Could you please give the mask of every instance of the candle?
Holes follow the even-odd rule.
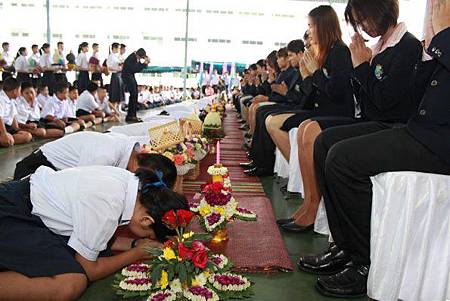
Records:
[[[220,164],[220,141],[217,141],[216,150],[216,164]]]

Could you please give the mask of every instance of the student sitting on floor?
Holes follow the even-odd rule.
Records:
[[[3,86],[3,91],[0,91],[0,146],[4,147],[8,147],[12,146],[16,144],[24,144],[30,142],[32,138],[31,134],[25,131],[20,130],[19,125],[16,118],[17,114],[16,107],[14,101],[19,96],[20,90],[20,83],[15,78],[9,77],[4,81]]]
[[[105,115],[104,122],[109,122],[111,121],[116,122],[120,121],[120,114],[114,106],[109,102],[107,90],[105,87],[99,87],[97,91],[97,95],[96,100],[99,106],[99,108]]]
[[[64,133],[61,130],[53,128],[50,126],[48,127],[42,122],[40,120],[41,113],[36,98],[36,94],[35,90],[33,86],[30,82],[23,82],[21,85],[21,94],[22,96],[16,99],[17,116],[17,120],[21,129],[28,132],[34,136],[40,138],[58,138],[62,137]]]
[[[101,111],[99,106],[95,100],[96,94],[97,94],[98,86],[96,83],[90,82],[86,91],[82,92],[78,99],[76,116],[78,117],[94,115],[96,117],[95,124],[100,124],[105,116],[105,112]]]
[[[78,100],[78,88],[73,85],[69,87],[68,102],[68,116],[70,121],[77,121],[82,129],[88,128],[94,125],[95,117],[94,115],[86,115],[78,117],[76,117],[76,113],[77,109],[76,108]]]
[[[38,91],[37,102],[41,110],[43,109],[45,105],[48,101],[50,99],[48,86],[44,84],[44,85],[39,86]]]
[[[42,167],[28,180],[16,181],[0,184],[0,265],[3,270],[0,274],[0,282],[8,284],[0,286],[0,294],[4,300],[78,300],[90,282],[105,278],[133,262],[150,259],[151,255],[144,249],[149,248],[162,247],[162,243],[175,233],[163,224],[162,217],[169,210],[189,209],[185,197],[168,189],[161,172],[147,169],[138,169],[135,174],[119,168],[100,166],[74,168],[56,172],[47,167]],[[119,225],[127,225],[133,234],[142,239],[136,240],[122,237],[112,238]],[[111,256],[111,251],[124,251],[117,255]]]
[[[68,120],[67,113],[68,107],[67,103],[68,87],[68,83],[61,82],[56,84],[55,89],[55,94],[47,103],[41,113],[41,121],[46,124],[47,127],[52,127],[58,129],[62,131],[61,136],[67,133],[72,133],[80,129],[80,125],[77,123],[72,123]]]
[[[176,169],[169,167],[174,164],[165,163],[171,161],[162,156],[150,154],[140,154],[140,146],[136,141],[124,136],[115,134],[105,134],[94,132],[84,132],[80,133],[76,133],[48,143],[42,146],[21,161],[17,163],[14,175],[14,179],[20,179],[32,173],[39,167],[43,165],[59,170],[74,167],[97,165],[118,167],[129,170],[133,172],[140,166],[149,168],[153,161],[159,162],[169,168],[157,167],[169,175],[176,174]],[[173,180],[165,179],[169,186]]]

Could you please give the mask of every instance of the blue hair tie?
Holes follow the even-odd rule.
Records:
[[[163,178],[163,172],[162,172],[158,170],[158,171],[155,172],[155,174],[158,179],[158,181],[156,182],[146,183],[142,185],[142,191],[145,193],[147,193],[150,189],[155,187],[159,188],[166,189],[168,188],[166,184],[164,183]]]

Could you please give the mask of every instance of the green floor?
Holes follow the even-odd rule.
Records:
[[[291,273],[281,273],[273,275],[249,275],[251,279],[255,284],[255,296],[249,300],[262,301],[276,301],[299,300],[311,301],[318,300],[337,300],[323,297],[315,291],[314,286],[316,280],[316,276],[296,271]],[[294,234],[282,233],[290,255],[293,262],[295,263],[300,255],[305,254],[314,253],[323,250],[327,245],[327,239],[322,236],[314,234]],[[12,177],[16,162],[47,141],[38,141],[22,146],[18,146],[8,149],[0,149],[0,182]],[[301,202],[300,198],[285,199],[280,190],[280,184],[272,177],[262,178],[263,185],[267,194],[271,199],[277,217],[285,217],[295,210]],[[85,301],[121,300],[115,296],[111,287],[112,277],[105,279],[92,284],[81,299]],[[96,131],[105,131],[109,127],[117,124],[110,124],[106,126],[97,126]]]

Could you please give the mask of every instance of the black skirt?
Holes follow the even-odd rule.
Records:
[[[317,117],[311,118],[311,120],[316,121],[319,125],[322,130],[333,127],[347,125],[353,124],[361,121],[359,120],[354,118],[348,117],[326,116],[322,116],[324,117]]]
[[[19,180],[25,177],[34,173],[38,168],[42,166],[46,166],[51,168],[56,171],[57,171],[56,167],[47,159],[40,149],[39,148],[16,164],[16,167],[14,173],[14,180]]]
[[[112,73],[111,78],[109,89],[109,102],[114,103],[119,103],[124,101],[125,100],[124,87],[123,82],[121,77],[121,73]]]
[[[89,83],[89,72],[87,71],[79,71],[77,79],[78,81],[78,90],[79,94],[86,90]]]
[[[53,96],[55,88],[56,81],[54,72],[50,71],[46,71],[43,73],[43,77],[41,79],[41,85],[44,85],[48,87],[50,96]]]
[[[100,81],[100,86],[103,86],[103,82],[102,73],[98,72],[94,73],[92,73],[91,77],[91,81]]]
[[[74,259],[74,251],[68,246],[64,238],[57,235],[50,231],[45,225],[40,218],[31,214],[32,207],[30,199],[30,183],[26,180],[20,181],[13,181],[0,184],[0,271],[13,271],[29,277],[49,277],[69,273],[74,273],[85,274],[84,268]]]

